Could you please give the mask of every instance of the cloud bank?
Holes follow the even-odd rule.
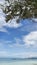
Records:
[[[34,32],[31,32],[27,35],[23,37],[23,40],[26,45],[37,45],[37,31],[32,31]]]

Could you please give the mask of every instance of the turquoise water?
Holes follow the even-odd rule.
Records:
[[[0,61],[0,65],[37,65],[37,60],[13,60],[11,61]]]

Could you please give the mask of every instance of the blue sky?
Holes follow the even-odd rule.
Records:
[[[22,20],[21,20],[19,24],[16,23],[16,19],[13,19],[11,23],[10,22],[6,23],[5,20],[4,15],[5,15],[0,8],[0,57],[22,57],[20,58],[29,57],[37,57],[37,23],[34,22],[31,21],[33,20],[26,20],[28,19]],[[2,1],[4,1],[5,0],[3,0],[1,1],[2,0],[0,0],[0,4]],[[37,19],[33,19],[36,21],[37,22]]]

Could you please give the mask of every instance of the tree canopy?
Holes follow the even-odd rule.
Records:
[[[16,17],[18,17],[17,22],[18,23],[20,19],[28,19],[37,18],[37,0],[26,0],[22,1],[22,0],[20,2],[20,0],[12,2],[9,1],[11,0],[5,0],[5,5],[2,6],[5,8],[2,9],[6,16],[4,17],[7,19],[5,19],[7,23],[10,19],[11,20]]]

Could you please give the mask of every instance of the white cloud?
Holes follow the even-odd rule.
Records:
[[[6,57],[8,55],[6,51],[0,51],[0,57]]]
[[[14,44],[8,44],[8,46],[12,48],[13,47],[24,47],[25,43],[24,45],[22,40],[18,38],[14,38],[15,42]]]
[[[14,53],[13,56],[14,57],[22,58],[26,58],[37,57],[37,52],[22,52],[18,53]]]
[[[0,29],[1,32],[5,32],[8,33],[8,31],[4,28],[3,27],[1,28]]]
[[[16,20],[17,19],[14,19],[10,22],[6,23],[5,27],[6,26],[14,28],[17,28],[21,26],[22,24],[21,23],[17,23]]]
[[[0,8],[0,31],[3,32],[8,32],[4,27],[3,29],[4,24],[5,24],[7,23],[3,20],[5,20],[4,15],[4,14]]]
[[[24,45],[17,43],[13,44],[9,44],[7,45],[11,48],[16,47],[24,47]]]
[[[2,6],[5,2],[5,0],[0,0],[0,4],[2,4]]]
[[[17,52],[12,52],[12,50],[14,48],[10,48],[8,47],[13,47],[11,46],[7,47],[10,49],[11,49],[11,51],[7,50],[9,49],[4,49],[0,50],[0,57],[11,57],[16,58],[14,57],[19,58],[24,58],[33,57],[37,57],[37,52],[29,52],[31,51],[28,52],[23,51],[25,52],[21,51],[23,52],[20,51],[20,52],[15,51]],[[5,41],[1,44],[0,42],[0,49],[2,47],[3,49],[3,43],[9,43],[12,41]],[[16,44],[14,46],[22,46],[20,44]],[[10,44],[8,44],[8,45],[9,45]],[[3,55],[2,56],[2,54],[3,54]]]
[[[37,52],[20,52],[16,53],[18,52],[12,53],[13,52],[10,53],[9,51],[5,51],[4,50],[0,51],[0,57],[9,57],[13,58],[11,57],[16,58],[26,58],[37,57]],[[3,55],[2,56],[2,54],[3,54]]]
[[[0,43],[1,44],[3,45],[8,44],[12,43],[12,41],[7,41],[9,40],[5,41],[7,40],[2,40],[1,38]],[[5,44],[4,44],[4,43],[5,43]]]
[[[37,22],[37,18],[33,18],[31,19],[35,22]]]
[[[23,37],[23,40],[26,45],[37,45],[37,31],[32,31],[34,32],[31,32],[27,35]]]

